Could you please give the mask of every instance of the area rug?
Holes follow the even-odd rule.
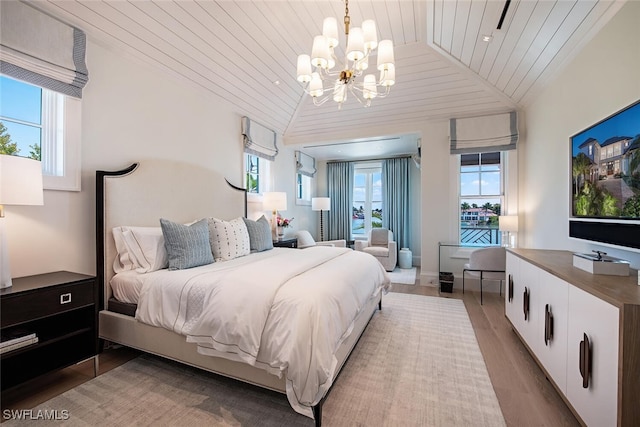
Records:
[[[460,300],[394,293],[383,296],[383,309],[376,312],[328,396],[323,407],[323,426],[504,426],[504,420],[464,305]],[[151,356],[144,355],[58,396],[33,409],[33,413],[45,411],[68,415],[68,419],[57,424],[76,426],[168,426],[172,425],[257,426],[312,426],[314,421],[294,412],[283,395]],[[14,420],[5,425],[25,425]]]
[[[416,276],[417,270],[415,266],[409,269],[402,269],[397,267],[391,272],[387,272],[391,280],[391,283],[400,284],[414,285],[416,282]]]

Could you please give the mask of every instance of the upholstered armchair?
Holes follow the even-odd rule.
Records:
[[[386,271],[393,271],[397,262],[397,243],[393,239],[393,232],[387,229],[377,228],[371,230],[368,241],[358,240],[355,241],[355,250],[356,250],[368,253],[374,256],[382,265]]]
[[[316,242],[309,232],[306,230],[300,230],[296,232],[297,244],[297,248],[304,248],[314,246],[326,246],[341,247],[346,248],[346,240],[334,240],[328,241]]]

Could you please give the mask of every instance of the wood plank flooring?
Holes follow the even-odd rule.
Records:
[[[501,408],[508,426],[579,426],[578,422],[515,334],[504,316],[504,300],[497,293],[485,292],[482,306],[478,292],[466,291],[464,295],[456,288],[452,294],[442,293],[441,297],[462,299],[465,304]],[[1,409],[29,409],[93,378],[93,361],[87,361],[63,370],[47,375],[2,394]],[[123,347],[117,347],[106,351],[100,355],[100,375],[136,357],[139,352]],[[438,287],[433,286],[406,285],[392,284],[390,291],[439,297]]]

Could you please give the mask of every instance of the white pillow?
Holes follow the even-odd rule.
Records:
[[[116,266],[119,262],[123,270],[134,270],[139,273],[146,273],[162,269],[168,267],[168,255],[165,246],[165,241],[163,236],[161,227],[138,227],[122,226],[124,227],[114,227],[113,232],[118,254],[114,263],[114,271],[118,273]]]
[[[112,231],[115,243],[117,254],[114,260],[113,264],[113,268],[115,273],[119,273],[125,271],[134,270],[136,267],[133,260],[130,258],[128,250],[125,244],[123,236],[122,227],[114,227]]]
[[[229,221],[225,221],[215,218],[209,218],[209,231],[211,248],[215,261],[223,261],[233,259],[250,254],[250,240],[248,231],[243,219],[240,217]]]

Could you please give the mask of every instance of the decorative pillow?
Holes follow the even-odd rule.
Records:
[[[271,249],[273,248],[273,244],[270,224],[263,214],[256,222],[246,218],[242,218],[248,231],[250,243],[250,248],[251,252],[259,252]]]
[[[225,221],[215,218],[209,218],[209,229],[211,250],[216,261],[229,260],[250,254],[250,240],[246,225],[241,217],[229,221]]]
[[[198,266],[212,263],[214,261],[209,242],[209,233],[208,222],[206,218],[200,220],[190,225],[186,225],[180,224],[161,218],[160,222],[165,241],[166,250],[168,255],[169,270],[185,269]]]

